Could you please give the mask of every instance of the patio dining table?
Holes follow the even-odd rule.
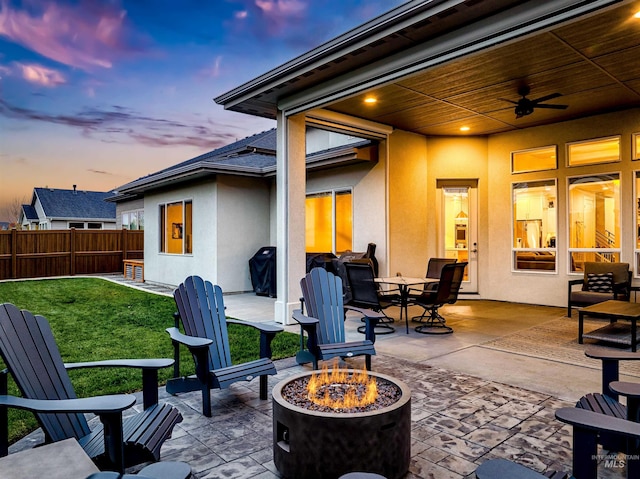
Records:
[[[401,322],[404,314],[406,325],[406,334],[409,334],[408,305],[409,290],[411,286],[423,285],[429,283],[438,283],[440,279],[421,277],[408,277],[399,275],[395,276],[374,278],[376,283],[396,285],[400,292],[400,320]]]

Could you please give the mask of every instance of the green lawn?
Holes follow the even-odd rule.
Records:
[[[18,307],[46,317],[49,320],[64,362],[75,362],[121,358],[173,358],[173,348],[165,328],[173,326],[173,314],[176,310],[173,298],[157,295],[120,285],[98,278],[72,278],[26,281],[0,282],[0,303],[13,303]],[[141,389],[141,373],[135,370],[106,368],[73,370],[70,374],[78,397],[137,391]],[[256,330],[231,324],[229,328],[232,362],[238,363],[257,358],[259,349],[259,334]],[[9,410],[9,435],[11,443],[38,427],[32,414],[23,411]],[[285,332],[277,335],[272,344],[274,360],[294,356],[299,346],[298,335]],[[181,350],[181,374],[193,374],[193,359],[185,348]],[[171,375],[172,367],[160,372],[160,381],[164,383]],[[10,382],[10,394],[18,394],[16,386]]]

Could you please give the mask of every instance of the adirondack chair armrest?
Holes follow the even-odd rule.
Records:
[[[185,345],[190,349],[194,349],[207,348],[211,345],[213,341],[207,338],[203,338],[186,335],[182,333],[176,328],[167,328],[166,331],[170,336],[172,340],[180,343]]]
[[[586,348],[585,355],[589,358],[601,360],[602,364],[601,382],[602,386],[602,394],[609,396],[617,400],[618,395],[610,390],[609,384],[619,379],[619,361],[640,360],[640,352],[615,351],[615,350],[608,351],[594,348]]]
[[[363,317],[373,319],[382,319],[387,318],[385,314],[381,312],[377,312],[373,310],[349,305],[344,305],[344,309],[356,312],[362,315]]]
[[[284,328],[274,323],[260,323],[248,321],[231,319],[227,318],[226,321],[229,324],[235,324],[254,328],[260,332],[260,358],[271,358],[272,356],[271,343],[277,334],[284,331]]]
[[[126,359],[106,360],[86,362],[65,363],[65,368],[69,370],[76,369],[94,367],[118,367],[142,369],[161,369],[173,365],[174,361],[173,359],[165,358],[160,358],[156,359]]]
[[[135,396],[128,394],[122,394],[118,395],[110,395],[73,399],[67,399],[45,400],[24,398],[10,395],[0,395],[0,407],[7,407],[43,413],[93,413],[98,415],[118,413],[130,408],[136,401]]]
[[[564,407],[556,410],[555,415],[558,420],[564,423],[569,424],[581,430],[596,434],[606,432],[632,439],[640,439],[640,423],[635,422],[602,414],[584,409],[572,407]]]
[[[300,309],[295,309],[292,314],[293,319],[301,325],[305,329],[310,327],[314,328],[319,322],[318,318],[314,318],[304,315]]]
[[[166,358],[160,358],[156,359],[126,359],[106,360],[86,362],[64,363],[66,370],[99,367],[113,367],[134,368],[142,370],[143,400],[143,407],[146,409],[158,403],[158,370],[173,365],[174,360]]]

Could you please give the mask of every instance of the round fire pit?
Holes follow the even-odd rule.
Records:
[[[369,376],[376,379],[382,390],[393,389],[397,400],[391,404],[384,403],[379,407],[368,406],[364,412],[320,411],[299,406],[299,398],[291,398],[288,391],[298,389],[311,378],[314,372],[305,372],[280,381],[273,389],[273,434],[274,462],[280,473],[287,479],[336,479],[344,474],[355,471],[377,473],[389,479],[399,479],[407,472],[410,462],[411,430],[410,390],[404,383],[392,377],[377,373],[369,372]],[[359,372],[347,369],[348,374]]]

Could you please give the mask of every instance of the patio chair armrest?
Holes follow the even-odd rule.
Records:
[[[636,439],[640,438],[640,423],[638,423],[615,417],[575,407],[565,407],[556,410],[555,415],[558,420],[583,430],[595,433],[607,432],[626,437]]]
[[[94,367],[118,367],[144,369],[161,369],[173,365],[174,361],[173,359],[165,358],[159,358],[157,359],[126,359],[106,360],[86,362],[69,363],[65,363],[65,368],[69,370],[76,369]]]
[[[640,383],[636,383],[623,381],[614,381],[609,384],[610,389],[616,393],[626,397],[636,399],[640,399]]]
[[[190,349],[194,349],[205,348],[212,344],[212,340],[207,338],[203,338],[186,335],[180,332],[179,329],[174,327],[175,328],[167,328],[166,331],[170,336],[171,340],[185,345]]]
[[[156,359],[122,359],[72,363],[64,363],[67,370],[96,367],[111,367],[134,368],[142,370],[143,402],[144,410],[158,403],[158,370],[168,367],[174,364],[174,360],[166,358],[160,358]]]
[[[110,414],[124,411],[134,405],[136,401],[135,396],[128,394],[121,394],[119,395],[110,395],[73,399],[63,399],[49,400],[31,399],[8,395],[4,395],[0,396],[0,407],[7,407],[26,410],[33,412],[46,413],[93,413],[98,415],[103,414]]]
[[[317,318],[314,318],[304,315],[300,309],[295,309],[292,314],[293,319],[300,324],[303,328],[314,327],[320,322]]]
[[[258,330],[260,333],[260,358],[271,358],[272,356],[271,343],[277,334],[284,331],[284,328],[274,323],[259,323],[240,320],[228,319],[225,321],[229,324],[236,324],[251,327]]]
[[[226,322],[229,324],[237,324],[252,327],[258,330],[262,333],[272,333],[274,334],[285,331],[283,327],[275,323],[262,323],[240,320],[231,319],[227,318]]]
[[[582,278],[578,279],[576,279],[568,280],[568,283],[569,287],[580,284],[584,284],[584,279]]]
[[[602,348],[591,348],[589,347],[585,349],[585,355],[590,358],[594,359],[607,360],[619,361],[624,360],[640,360],[640,352],[636,352],[609,350],[605,350]]]
[[[360,314],[365,318],[374,319],[382,319],[386,317],[385,313],[375,311],[370,309],[362,308],[354,306],[346,305],[343,307],[347,310],[356,312]]]

